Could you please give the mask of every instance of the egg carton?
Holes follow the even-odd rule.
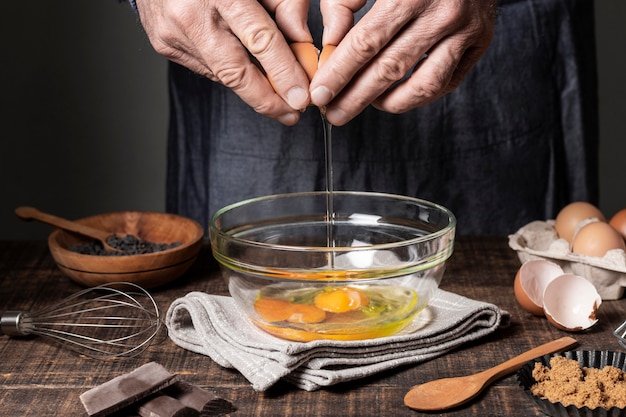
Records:
[[[623,296],[626,285],[626,253],[621,249],[609,250],[604,257],[592,257],[571,252],[569,243],[565,239],[559,238],[554,226],[554,219],[545,221],[534,221],[520,228],[515,234],[509,235],[509,246],[517,252],[518,257],[522,263],[534,259],[546,259],[557,264],[567,273],[572,273],[586,278],[594,285],[603,300],[617,300]]]

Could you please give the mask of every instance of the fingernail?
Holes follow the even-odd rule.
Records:
[[[295,113],[287,113],[277,117],[277,120],[284,125],[288,126],[292,126],[296,124],[297,123],[299,119],[299,115]]]
[[[347,115],[343,110],[336,108],[332,109],[328,109],[326,112],[326,117],[329,121],[335,125],[340,126],[344,124],[349,120]]]
[[[295,110],[299,110],[307,107],[309,103],[309,98],[306,90],[300,87],[294,87],[288,91],[286,96],[287,104]]]
[[[328,88],[324,86],[319,86],[311,92],[311,102],[317,106],[322,106],[326,105],[330,102],[332,98],[332,94]]]

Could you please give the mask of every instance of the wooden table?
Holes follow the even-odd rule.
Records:
[[[491,237],[459,238],[440,288],[475,299],[494,303],[511,314],[511,324],[474,343],[465,345],[443,356],[422,364],[395,369],[372,377],[313,392],[305,392],[282,381],[264,393],[255,392],[244,377],[236,371],[222,368],[207,357],[181,349],[167,339],[151,347],[139,357],[126,360],[101,361],[82,358],[41,338],[11,339],[5,336],[0,337],[0,416],[76,416],[87,415],[78,397],[81,393],[151,361],[157,361],[172,373],[180,374],[186,381],[210,390],[233,403],[237,408],[234,416],[426,416],[403,406],[403,396],[411,386],[436,378],[463,375],[486,369],[535,346],[569,334],[552,327],[546,319],[530,316],[519,307],[513,295],[513,278],[520,264],[514,252],[508,247],[506,236]],[[0,312],[9,309],[31,310],[52,303],[80,289],[57,269],[44,242],[0,242]],[[541,416],[541,412],[532,404],[518,385],[515,374],[498,381],[468,405],[442,414],[446,416]],[[226,295],[227,291],[208,248],[204,247],[198,260],[184,278],[166,288],[154,290],[153,294],[165,312],[172,301],[194,290]],[[581,349],[620,350],[611,332],[626,318],[625,300],[604,301],[599,311],[599,324],[587,332],[574,335],[579,341]]]

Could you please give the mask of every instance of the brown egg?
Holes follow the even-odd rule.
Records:
[[[560,238],[566,239],[569,243],[573,243],[573,238],[577,227],[581,221],[591,218],[596,218],[604,222],[607,221],[606,220],[601,211],[595,206],[586,202],[579,201],[571,203],[564,207],[558,214],[555,220],[555,228]]]
[[[576,235],[572,244],[572,252],[575,253],[595,257],[603,257],[609,250],[616,249],[621,249],[626,251],[626,245],[622,236],[611,226],[607,223],[600,221],[596,221],[588,224],[581,228]]]
[[[336,45],[324,45],[319,55],[318,68],[322,66],[326,61],[334,50],[336,49]]]
[[[610,225],[622,235],[622,237],[626,239],[626,207],[616,213],[609,222]]]
[[[319,51],[313,43],[307,42],[293,42],[290,46],[295,56],[298,61],[302,66],[307,74],[310,82],[318,68],[318,63]]]

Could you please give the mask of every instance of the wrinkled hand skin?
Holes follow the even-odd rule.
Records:
[[[493,36],[496,12],[496,0],[378,0],[355,26],[351,14],[365,6],[365,0],[321,0],[320,4],[324,25],[323,44],[339,45],[311,81],[310,89],[312,104],[319,106],[327,106],[326,116],[333,125],[344,125],[371,104],[381,110],[392,113],[401,113],[425,105],[454,90],[486,51]],[[406,79],[392,86],[396,82],[402,79],[424,55],[428,55]]]
[[[311,42],[312,38],[306,23],[309,4],[307,0],[136,0],[141,22],[155,50],[170,60],[231,89],[258,113],[277,120],[286,125],[293,125],[298,122],[301,110],[310,105],[309,80],[288,46],[288,41]],[[268,78],[272,80],[274,87],[269,83]]]
[[[323,44],[339,45],[328,60],[318,71],[310,84],[306,75],[288,46],[288,42],[312,42],[307,24],[309,0],[137,0],[140,19],[155,50],[169,59],[231,89],[257,112],[287,125],[295,125],[300,117],[300,111],[311,104],[321,107],[326,106],[326,116],[333,125],[344,125],[370,105],[387,112],[400,113],[425,105],[455,89],[487,49],[491,41],[495,19],[496,0],[378,0],[355,26],[352,14],[365,6],[365,0],[319,0],[324,26]],[[425,54],[429,54],[406,79],[402,79]]]

